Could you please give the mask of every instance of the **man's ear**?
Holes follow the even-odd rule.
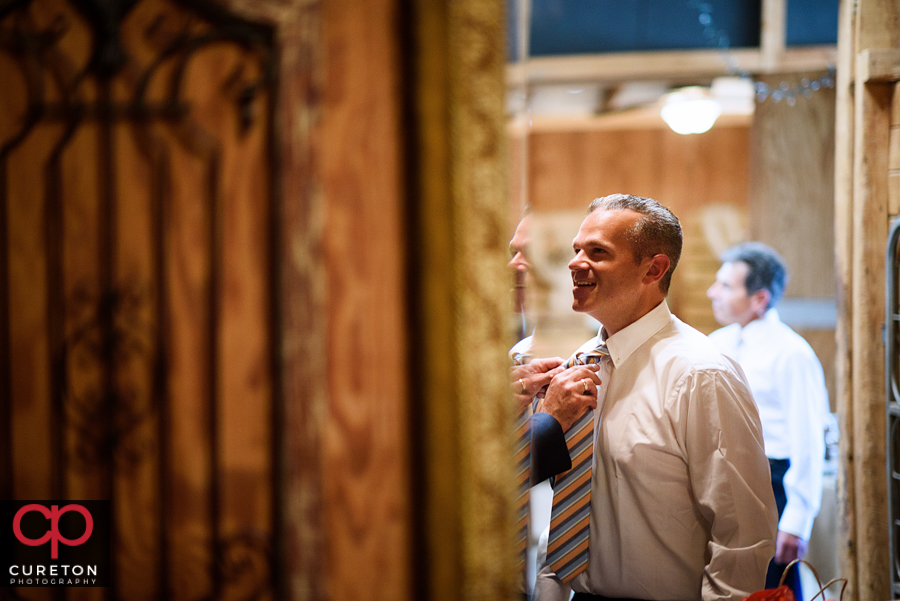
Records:
[[[664,254],[657,254],[649,259],[646,269],[647,269],[644,277],[642,283],[648,285],[657,283],[664,277],[668,270],[670,265],[670,259]]]
[[[769,290],[763,288],[750,295],[750,308],[760,316],[764,315],[771,299],[771,294]]]

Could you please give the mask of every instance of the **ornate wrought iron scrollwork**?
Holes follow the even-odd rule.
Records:
[[[48,329],[54,418],[62,423],[56,434],[54,480],[65,482],[68,473],[102,470],[123,475],[155,454],[160,466],[160,594],[164,599],[170,588],[166,495],[170,488],[165,468],[167,402],[165,388],[165,335],[161,335],[165,268],[159,267],[157,281],[125,272],[117,257],[119,231],[116,138],[128,127],[157,181],[150,182],[155,261],[164,262],[166,211],[172,193],[166,163],[170,157],[153,128],[169,128],[168,144],[179,144],[208,160],[209,184],[205,201],[209,206],[210,331],[215,332],[217,282],[221,280],[221,249],[218,188],[214,180],[221,170],[215,136],[198,126],[189,78],[192,66],[203,52],[223,44],[239,50],[239,57],[217,91],[231,108],[238,135],[246,136],[262,123],[261,110],[271,111],[272,103],[259,101],[274,90],[276,69],[274,33],[270,26],[247,22],[208,0],[64,0],[40,4],[30,0],[0,0],[0,53],[12,58],[19,71],[25,100],[12,131],[0,131],[0,260],[4,264],[10,239],[7,222],[9,157],[41,126],[52,123],[57,136],[45,166],[44,198]],[[211,463],[208,502],[211,511],[205,561],[198,566],[219,580],[210,598],[221,598],[222,585],[242,599],[260,598],[272,590],[272,559],[270,533],[226,537],[222,528],[215,393],[211,391],[209,429]],[[69,282],[61,238],[64,233],[64,195],[61,157],[88,124],[96,135],[98,238],[98,275]],[[90,34],[90,49],[85,57],[75,57],[65,39],[76,30]],[[123,30],[142,8],[153,13],[138,36],[123,36]],[[8,370],[0,371],[0,412],[10,412]],[[7,479],[0,493],[13,495],[11,469],[0,465],[0,479]],[[0,455],[11,456],[11,440],[0,427]],[[0,332],[9,332],[9,311],[0,310]],[[216,356],[218,340],[214,332],[207,341],[209,356]],[[0,290],[9,290],[9,274],[0,268]],[[207,381],[215,382],[218,375],[212,366]],[[118,599],[120,594],[113,588],[107,598]],[[7,348],[0,361],[11,362]]]
[[[153,441],[139,431],[139,427],[154,415],[156,408],[142,391],[146,388],[129,376],[129,372],[153,361],[154,328],[141,317],[142,310],[153,302],[148,286],[132,282],[128,282],[98,298],[88,285],[76,287],[69,303],[69,322],[73,324],[65,343],[65,355],[82,377],[69,383],[65,408],[67,421],[75,435],[73,452],[76,468],[85,471],[112,458],[118,469],[126,470],[142,461],[154,448]],[[118,369],[111,390],[104,390],[101,366],[111,356]],[[112,323],[112,328],[105,328],[103,323]]]

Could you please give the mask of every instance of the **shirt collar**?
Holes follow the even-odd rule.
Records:
[[[664,299],[660,304],[636,321],[613,335],[605,338],[606,331],[601,327],[597,340],[605,342],[609,350],[611,360],[617,369],[638,348],[664,327],[671,322],[671,314]]]
[[[768,331],[772,324],[779,322],[780,318],[775,308],[769,308],[762,318],[753,320],[739,330],[739,340],[742,342],[755,342],[763,338],[768,338]]]

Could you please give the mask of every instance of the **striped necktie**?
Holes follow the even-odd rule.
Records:
[[[572,462],[571,469],[556,477],[555,482],[547,555],[547,562],[561,582],[568,583],[587,568],[588,552],[590,529],[590,501],[592,466],[594,443],[593,438],[593,410],[589,410],[573,424],[566,434],[566,442]],[[588,353],[578,353],[566,363],[566,367],[599,363],[610,354],[604,343]]]
[[[516,469],[516,476],[517,498],[515,507],[516,511],[516,544],[515,548],[519,559],[519,572],[524,573],[528,537],[529,515],[530,448],[531,440],[530,418],[533,412],[530,404],[517,415],[514,453]],[[531,357],[524,353],[510,353],[513,365],[525,365]]]

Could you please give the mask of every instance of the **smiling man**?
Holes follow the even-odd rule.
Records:
[[[569,368],[554,377],[539,410],[558,423],[559,436],[547,445],[568,447],[572,468],[556,476],[546,561],[538,578],[536,600],[565,601],[574,590],[574,600],[651,599],[678,601],[739,600],[762,587],[768,562],[774,551],[776,513],[758,414],[746,382],[736,364],[722,355],[706,337],[670,314],[665,298],[683,243],[678,218],[655,200],[618,194],[594,200],[573,242],[574,256],[569,265],[573,281],[573,308],[597,319],[602,325],[597,336],[579,349],[566,364]],[[544,445],[534,453],[548,452]]]

